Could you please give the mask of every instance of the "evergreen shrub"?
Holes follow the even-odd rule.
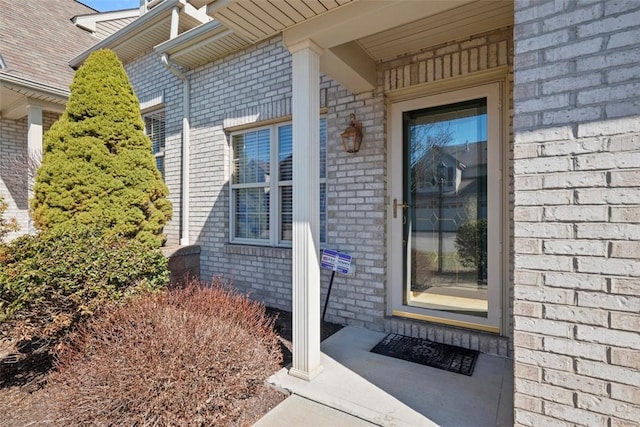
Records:
[[[166,240],[161,229],[172,217],[172,206],[167,198],[168,190],[156,166],[150,139],[145,134],[138,101],[124,68],[114,51],[100,50],[92,53],[74,76],[66,109],[57,122],[45,133],[42,164],[37,173],[31,202],[32,216],[37,227],[42,230],[73,228],[79,225],[98,225],[111,234],[118,234],[139,240],[157,248]]]
[[[76,229],[62,230],[56,229],[36,235],[24,235],[10,242],[0,253],[0,334],[11,339],[26,339],[37,338],[55,341],[102,306],[131,295],[163,288],[168,282],[167,260],[159,250],[150,248],[144,243],[119,236],[105,235],[98,229],[81,227]]]

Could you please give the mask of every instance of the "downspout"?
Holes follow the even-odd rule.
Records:
[[[182,143],[181,147],[182,161],[181,198],[181,222],[180,245],[185,246],[190,244],[189,233],[189,164],[190,122],[189,124],[190,104],[190,81],[187,75],[170,62],[167,53],[161,55],[161,61],[166,68],[183,82],[183,108],[182,131]]]

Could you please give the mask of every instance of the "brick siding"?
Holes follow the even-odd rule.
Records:
[[[414,322],[397,320],[392,324],[385,320],[387,292],[387,216],[387,167],[385,90],[401,85],[406,86],[510,64],[511,29],[505,29],[459,42],[451,43],[379,65],[377,90],[356,96],[325,76],[321,80],[321,105],[326,108],[327,132],[327,247],[350,253],[355,260],[356,274],[351,276],[336,276],[327,315],[330,321],[381,330],[401,327],[410,336]],[[229,197],[230,157],[227,128],[250,123],[258,116],[258,123],[291,115],[291,56],[277,37],[190,72],[191,92],[190,242],[201,246],[201,276],[206,280],[221,275],[235,286],[271,306],[291,310],[291,249],[229,244]],[[163,68],[157,57],[152,55],[139,58],[126,66],[139,97],[143,98],[164,89],[167,123],[166,178],[174,205],[174,219],[167,229],[170,242],[177,242],[179,210],[180,175],[181,87],[179,81]],[[506,355],[509,351],[509,340],[492,335],[432,326],[430,336],[437,340]],[[338,135],[347,126],[348,112],[355,112],[365,131],[363,146],[358,154],[345,155]],[[457,64],[457,69],[428,72],[438,64]],[[322,302],[329,282],[329,272],[322,271]],[[407,68],[407,78],[398,83],[397,76]]]
[[[191,129],[190,222],[191,242],[201,246],[201,276],[205,281],[220,275],[236,287],[271,306],[291,310],[291,248],[237,245],[229,243],[229,197],[230,159],[227,128],[248,123],[256,117],[261,121],[282,118],[291,114],[291,57],[279,38],[274,38],[191,72]],[[385,281],[384,254],[386,250],[383,230],[385,226],[385,199],[384,98],[373,93],[356,97],[324,76],[321,83],[321,105],[327,108],[327,183],[328,217],[327,246],[351,253],[356,261],[358,271],[354,277],[336,278],[327,315],[330,320],[382,330],[385,305]],[[181,85],[160,63],[157,57],[152,55],[139,58],[126,66],[140,99],[164,89],[167,121],[166,179],[174,206],[174,219],[167,230],[170,242],[177,242],[179,226],[181,100]],[[360,152],[346,158],[337,135],[348,125],[346,111],[355,111],[366,129],[367,139]],[[325,270],[322,278],[323,292],[328,284],[329,276]]]
[[[515,214],[515,424],[521,426],[555,425],[630,426],[640,422],[640,296],[640,224],[640,102],[640,58],[637,47],[640,18],[640,3],[619,1],[516,1],[515,24]]]
[[[139,99],[143,100],[150,97],[154,97],[159,93],[163,94],[164,105],[155,105],[149,109],[164,108],[165,112],[166,126],[165,132],[166,136],[164,163],[165,171],[165,181],[169,187],[169,199],[173,205],[173,220],[164,229],[167,239],[167,246],[173,246],[179,244],[180,236],[181,187],[180,185],[181,173],[182,108],[182,90],[181,81],[165,68],[157,55],[147,55],[137,59],[126,66],[129,77]]]

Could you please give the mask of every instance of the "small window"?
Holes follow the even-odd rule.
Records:
[[[144,114],[143,118],[145,126],[145,133],[151,140],[153,153],[156,159],[156,165],[164,180],[165,176],[164,158],[165,152],[166,130],[166,122],[164,109]]]
[[[232,168],[233,174],[231,182],[231,216],[233,223],[230,237],[232,242],[287,246],[291,244],[293,223],[293,204],[292,195],[293,178],[292,167],[293,155],[292,124],[285,123],[231,135],[231,141],[234,157]],[[326,120],[321,118],[320,123],[320,232],[321,242],[325,242],[326,232]]]
[[[249,132],[233,136],[233,150],[236,155],[233,172],[234,202],[235,221],[234,236],[240,239],[263,240],[270,240],[270,222],[269,218],[270,204],[270,132],[268,128],[257,131]]]

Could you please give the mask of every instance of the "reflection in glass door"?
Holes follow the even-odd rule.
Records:
[[[403,112],[403,215],[404,272],[405,282],[404,305],[486,318],[489,312],[488,283],[488,249],[487,244],[488,192],[487,167],[488,161],[487,98],[480,98],[457,103]]]

